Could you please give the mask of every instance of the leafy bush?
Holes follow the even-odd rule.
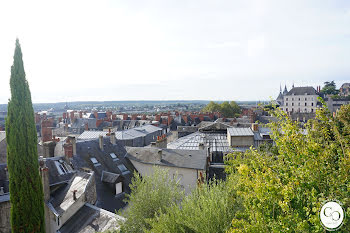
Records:
[[[350,163],[349,137],[350,133],[349,120],[350,110],[349,105],[342,107],[337,117],[332,117],[325,107],[318,110],[316,119],[308,122],[303,129],[297,122],[292,121],[281,111],[274,112],[279,121],[270,125],[273,130],[273,138],[277,144],[273,154],[253,149],[247,152],[243,156],[231,155],[228,164],[228,181],[241,199],[244,208],[238,212],[232,221],[231,232],[325,232],[319,221],[319,213],[322,203],[327,200],[335,199],[341,201],[348,217],[350,213],[350,175],[349,171]],[[346,220],[340,231],[345,232],[350,232],[350,221]]]
[[[167,208],[173,204],[181,201],[184,195],[182,189],[178,184],[175,179],[169,178],[167,169],[162,169],[155,167],[154,172],[151,176],[145,176],[141,178],[139,174],[135,172],[135,174],[131,186],[131,194],[127,196],[126,200],[129,204],[124,214],[120,213],[118,215],[122,215],[126,218],[126,222],[121,222],[121,232],[142,232],[150,227],[146,220],[154,217],[159,212],[165,212]]]
[[[208,184],[203,184],[195,190],[181,202],[181,206],[175,204],[170,207],[164,212],[152,219],[148,220],[148,221],[152,229],[146,232],[175,232],[173,233],[182,232],[209,232],[207,233],[216,232],[226,232],[230,227],[232,218],[239,207],[231,188],[227,186],[225,182],[219,181],[213,181]]]

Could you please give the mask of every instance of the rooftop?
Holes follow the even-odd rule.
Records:
[[[207,156],[205,150],[191,150],[169,149],[149,148],[135,147],[125,147],[128,153],[127,157],[132,160],[147,164],[153,164],[165,166],[177,167],[195,169],[205,169],[206,165]],[[158,154],[160,150],[162,154],[162,159],[159,161]]]
[[[228,128],[227,130],[230,135],[233,136],[254,136],[254,134],[252,130],[250,129],[252,128]]]
[[[73,217],[68,220],[59,230],[60,233],[87,233],[104,232],[108,230],[117,230],[119,227],[116,218],[123,219],[122,217],[108,211],[99,208],[90,204],[86,203],[80,210],[75,213]]]
[[[211,151],[230,152],[234,151],[233,150],[229,145],[227,138],[227,133],[210,133],[196,132],[189,135],[180,138],[172,142],[168,143],[167,148],[172,149],[193,150],[198,150],[199,148],[199,144],[203,142],[206,147],[210,147]]]
[[[87,185],[92,174],[90,173],[83,172],[79,172],[72,178],[71,183],[67,185],[64,189],[62,189],[55,194],[57,195],[54,195],[51,203],[54,208],[55,209],[58,216],[59,216],[67,210],[71,205],[75,203],[75,201],[73,198],[73,191],[76,191],[76,198],[79,199],[84,193],[86,185]]]
[[[307,86],[305,87],[295,87],[290,90],[286,95],[288,96],[293,95],[317,95],[317,94],[316,90],[312,87],[311,86]]]

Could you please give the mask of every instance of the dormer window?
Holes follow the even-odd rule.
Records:
[[[57,161],[55,161],[55,163],[57,170],[60,175],[62,175],[72,172],[72,168],[67,164],[66,163],[66,162],[60,159]]]
[[[100,166],[101,165],[97,160],[96,158],[92,157],[90,159],[94,166]]]
[[[113,160],[114,161],[118,161],[119,160],[115,154],[116,153],[110,153],[110,155]]]
[[[120,164],[122,165],[118,165],[118,169],[122,172],[123,175],[129,173],[130,173],[126,167],[124,166],[126,165]]]

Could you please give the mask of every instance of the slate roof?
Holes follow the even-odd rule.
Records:
[[[146,136],[147,135],[158,131],[162,131],[162,128],[151,125],[146,125],[122,131],[115,131],[116,139],[121,140],[125,140],[137,138]],[[80,135],[79,135],[77,139],[80,140],[88,140],[100,138],[98,137],[102,134],[105,138],[107,136],[108,132],[104,131],[85,131]]]
[[[206,147],[210,147],[211,151],[218,152],[232,152],[233,150],[229,145],[227,138],[227,133],[210,133],[196,132],[189,135],[180,138],[172,142],[168,143],[167,148],[174,149],[194,150],[198,150],[199,148],[199,144],[203,142]]]
[[[51,204],[54,208],[58,216],[65,212],[68,208],[72,206],[72,204],[76,202],[73,198],[73,191],[76,190],[76,198],[78,199],[84,194],[85,188],[92,174],[93,173],[79,172],[75,174],[75,175],[70,182],[70,183],[60,190],[55,193],[52,197]]]
[[[97,115],[98,115],[98,119],[103,119],[107,117],[107,116],[106,112],[98,112]],[[90,118],[95,118],[95,117],[94,113],[89,113],[91,114],[87,117]]]
[[[290,90],[286,95],[289,96],[294,95],[292,94],[297,95],[306,95],[304,94],[311,95],[317,95],[317,94],[316,90],[312,87],[308,86],[304,87],[295,87]]]
[[[116,218],[123,219],[122,217],[115,215],[115,214],[97,207],[87,203],[78,211],[60,228],[59,233],[87,233],[104,232],[108,230],[115,230],[120,229]]]
[[[107,131],[85,131],[80,135],[78,136],[77,140],[85,140],[98,139],[100,135],[103,135],[104,138],[108,133]]]
[[[64,157],[52,157],[50,158],[46,158],[45,163],[49,170],[49,180],[50,186],[52,186],[64,183],[68,183],[70,181],[74,174],[74,172],[71,172],[64,174],[61,175],[58,170],[57,165],[56,167],[55,161],[64,161]]]
[[[122,175],[123,179],[123,192],[130,193],[129,183],[130,184],[135,169],[131,162],[125,157],[127,153],[124,147],[117,142],[115,145],[110,143],[110,138],[104,138],[104,150],[100,151],[98,139],[82,141],[76,142],[77,155],[73,156],[72,163],[75,169],[84,168],[89,168],[95,172],[95,176],[97,196],[97,200],[96,205],[99,207],[107,210],[113,212],[122,208],[126,205],[123,201],[125,195],[119,195],[115,196],[115,190],[111,190],[108,184],[101,181],[103,171],[105,171],[117,174]],[[126,172],[122,172],[117,166],[122,164],[129,170]],[[91,158],[95,158],[98,163],[94,164],[91,160]],[[116,155],[117,159],[113,159],[110,154],[113,153]]]
[[[226,129],[230,127],[229,125],[222,122],[211,122],[211,124],[209,124],[209,123],[201,127],[199,127],[199,131],[203,132],[206,131],[216,131],[214,132],[222,131],[226,132]]]
[[[206,150],[192,150],[170,149],[149,148],[143,147],[145,148],[139,147],[125,147],[128,153],[127,157],[131,160],[137,161],[146,164],[152,164],[164,166],[176,167],[194,169],[201,169],[201,170],[205,169],[207,159]],[[158,151],[161,150],[162,158],[159,162],[158,155]]]
[[[112,183],[112,184],[116,183],[120,176],[121,178],[121,175],[120,174],[116,174],[111,172],[103,171],[101,177],[101,181],[103,182]]]
[[[252,130],[250,129],[252,128],[228,128],[227,130],[231,137],[232,136],[254,136],[254,134]]]

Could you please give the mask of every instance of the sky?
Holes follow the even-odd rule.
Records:
[[[64,102],[69,101],[152,100],[264,100],[277,97],[280,86],[315,86],[322,85],[326,81],[334,80],[339,88],[343,82],[350,82],[350,1],[328,0],[195,0],[135,0],[131,1],[105,0],[66,0],[54,1],[0,0],[0,104],[7,103],[10,96],[9,80],[16,38],[19,38],[23,53],[24,67],[34,103]]]

